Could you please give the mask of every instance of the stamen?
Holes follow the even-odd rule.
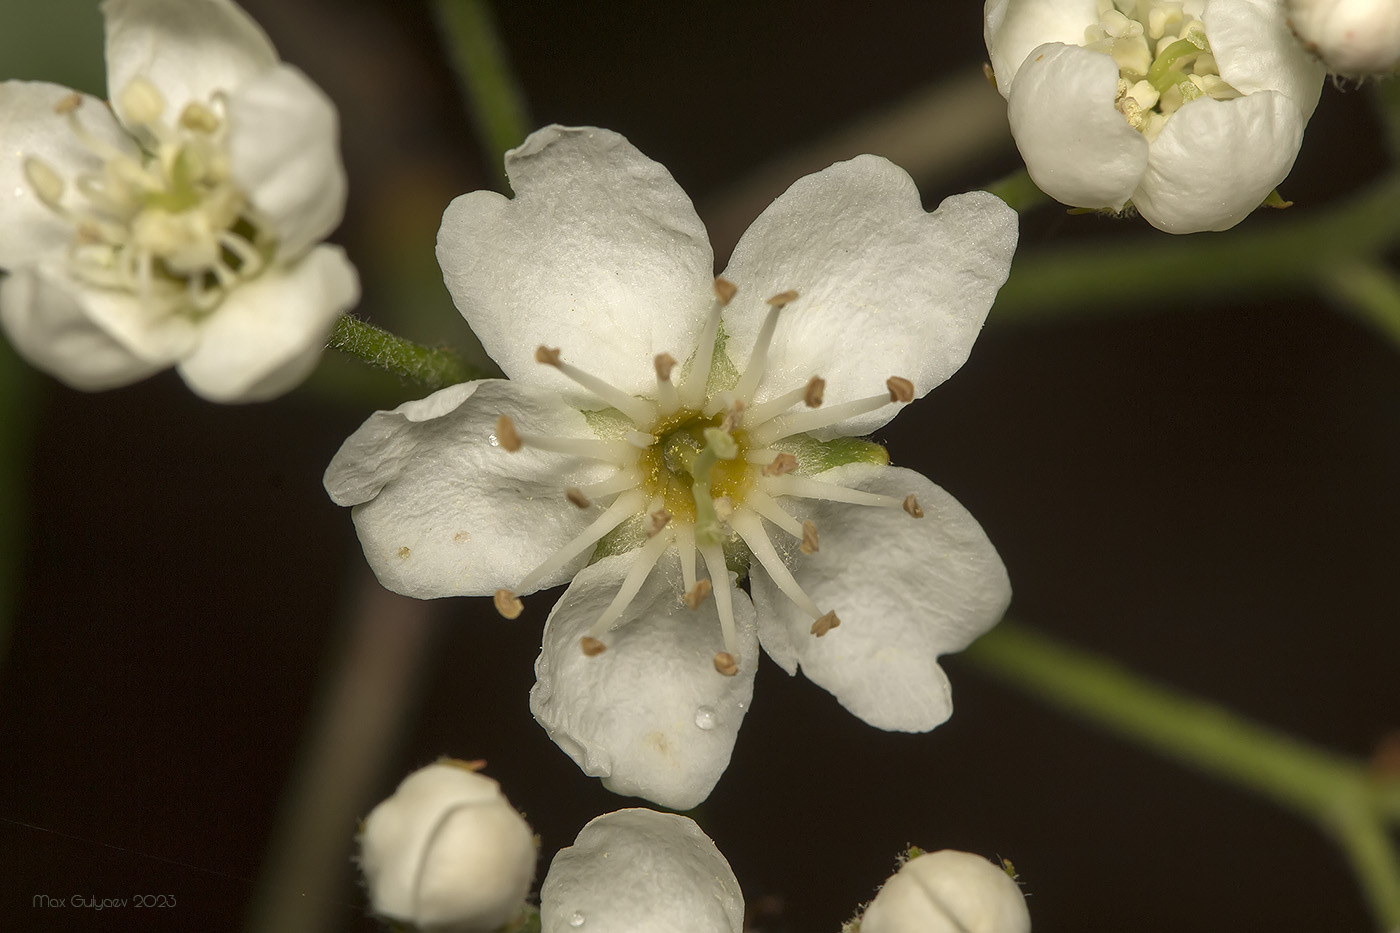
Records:
[[[632,446],[624,441],[609,441],[586,438],[562,438],[528,434],[521,436],[509,416],[502,415],[497,419],[495,437],[502,448],[511,453],[517,452],[525,446],[547,451],[595,459],[625,465],[635,457]]]
[[[590,629],[589,635],[595,638],[609,631],[642,587],[661,555],[670,543],[670,536],[653,537],[637,553],[617,593],[607,608]]]
[[[658,439],[655,435],[648,433],[634,430],[630,430],[623,436],[627,443],[641,450],[646,450],[656,443]]]
[[[749,494],[745,503],[756,512],[799,540],[804,540],[803,525],[781,508],[776,501],[758,489],[752,489]]]
[[[662,531],[672,519],[672,513],[663,508],[649,513],[646,531],[646,536],[650,538],[654,537]]]
[[[510,621],[519,617],[523,611],[523,603],[513,592],[507,589],[497,589],[494,595],[494,605],[499,614]]]
[[[805,554],[811,554],[816,553],[819,549],[819,538],[816,526],[811,520],[805,520],[802,525],[802,542],[799,549]]]
[[[523,444],[514,426],[513,421],[509,416],[502,414],[497,419],[495,432],[498,443],[508,452],[514,453],[522,449]]]
[[[696,550],[694,526],[686,523],[677,523],[673,530],[681,566],[684,589],[688,592],[697,585],[696,576]]]
[[[697,610],[712,591],[712,585],[708,577],[698,581],[686,590],[683,598],[686,605],[692,610]]]
[[[676,413],[680,407],[680,400],[678,392],[670,377],[677,362],[669,353],[662,353],[655,356],[654,361],[658,385],[657,398],[660,414],[665,417]]]
[[[211,110],[200,102],[192,101],[183,110],[179,118],[179,124],[184,128],[193,132],[211,134],[217,131],[220,126],[219,117]]]
[[[750,512],[737,512],[730,521],[733,528],[745,542],[778,587],[792,602],[814,619],[821,618],[824,614],[801,588],[774,549],[757,516]]]
[[[806,385],[764,402],[751,408],[748,416],[750,425],[760,425],[800,402],[811,408],[819,407],[822,402],[825,381],[814,375]]]
[[[780,476],[791,472],[798,467],[798,462],[794,455],[784,452],[779,452],[761,470],[762,475],[768,477]]]
[[[887,379],[886,384],[889,394],[889,400],[893,403],[910,403],[914,398],[914,385],[910,380],[895,376]]]
[[[23,170],[29,184],[42,204],[61,215],[67,216],[60,202],[66,187],[62,177],[51,167],[40,159],[30,156],[23,160]]]
[[[581,651],[585,656],[594,657],[602,653],[607,650],[607,646],[599,640],[590,636],[583,636],[580,640]]]
[[[765,372],[768,352],[779,315],[783,308],[799,297],[797,292],[789,290],[767,299],[770,309],[758,334],[747,365],[740,380],[734,389],[734,396],[740,399],[751,399],[753,393]],[[712,415],[719,410],[712,401],[705,414]]]
[[[83,99],[82,95],[77,92],[71,92],[59,100],[55,105],[54,112],[59,115],[66,115],[75,111],[82,105]]]
[[[778,417],[751,431],[751,442],[757,445],[764,446],[793,434],[809,432],[833,425],[852,417],[874,411],[894,402],[905,402],[914,399],[914,389],[912,383],[899,377],[891,377],[887,382],[887,394],[878,395],[816,410],[792,413]]]
[[[533,591],[537,583],[592,547],[599,540],[629,517],[639,512],[646,500],[639,490],[619,496],[604,512],[573,539],[554,553],[528,574],[515,590],[519,592]]]
[[[738,667],[737,662],[733,655],[727,652],[717,652],[714,658],[714,664],[716,671],[724,676],[729,677],[735,676],[738,671]]]
[[[709,544],[699,543],[699,550],[705,562],[714,595],[726,652],[735,657],[738,656],[736,627],[732,604],[732,589],[729,583],[729,572],[720,546],[716,543]]]
[[[149,128],[159,121],[166,107],[165,99],[155,85],[143,77],[136,77],[129,82],[119,94],[120,103],[128,119],[136,125]]]
[[[591,501],[578,487],[572,486],[565,487],[565,495],[568,501],[579,509],[587,509],[592,505]]]
[[[713,359],[713,353],[723,308],[729,304],[738,288],[723,278],[718,277],[713,281],[716,299],[701,335],[691,367],[679,392],[680,397],[686,407],[697,408],[703,399]]]
[[[580,492],[589,499],[596,499],[631,489],[637,488],[641,481],[639,476],[635,470],[624,467],[606,479],[579,487]]]
[[[832,629],[840,625],[840,621],[835,612],[832,611],[813,622],[809,632],[816,637],[822,637]]]
[[[909,494],[905,499],[903,503],[903,510],[916,519],[924,518],[924,513],[914,494]]]
[[[787,475],[764,479],[764,487],[769,494],[775,496],[792,496],[861,505],[891,508],[901,508],[904,502],[894,497],[862,491],[800,476]]]
[[[715,277],[713,285],[714,291],[721,307],[727,306],[730,303],[737,292],[737,286],[722,277]]]
[[[720,425],[720,430],[726,433],[733,432],[742,421],[745,415],[745,404],[742,400],[735,398],[728,406]]]
[[[657,409],[651,402],[631,396],[607,382],[563,361],[559,349],[540,346],[536,352],[536,361],[554,367],[564,375],[627,416],[637,424],[653,424],[657,415]]]

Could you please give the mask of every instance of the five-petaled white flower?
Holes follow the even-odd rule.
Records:
[[[445,212],[437,252],[455,302],[510,380],[472,381],[373,416],[339,449],[324,481],[334,501],[350,506],[367,559],[387,588],[416,597],[493,594],[503,615],[519,615],[521,595],[573,580],[546,623],[530,708],[560,746],[610,788],[683,810],[705,799],[725,767],[752,691],[758,641],[789,674],[800,668],[863,720],[884,729],[924,732],[948,718],[952,703],[936,656],[961,649],[999,619],[1010,597],[1005,569],[981,528],[948,494],[914,471],[890,467],[883,448],[854,438],[877,429],[961,366],[1009,269],[1017,235],[1015,213],[986,192],[954,196],[928,215],[908,174],[882,158],[863,156],[802,179],[767,209],[740,241],[722,279],[713,278],[713,251],[691,203],[665,170],[609,130],[548,127],[506,157],[514,200],[485,190],[461,196]],[[748,572],[749,594],[735,585]]]
[[[358,299],[358,277],[339,247],[318,244],[342,218],[345,190],[334,105],[299,70],[280,62],[266,34],[231,0],[105,0],[106,56],[110,104],[50,83],[11,81],[0,84],[0,266],[10,273],[0,290],[0,320],[18,351],[34,364],[74,387],[92,390],[124,385],[173,365],[192,389],[212,401],[248,401],[268,398],[289,390],[309,373],[337,316]]]
[[[998,88],[1008,100],[1010,126],[1032,180],[1049,195],[1070,206],[1122,210],[1129,201],[1154,226],[1173,234],[1230,228],[1259,206],[1288,174],[1300,148],[1303,131],[1319,97],[1325,70],[1300,46],[1288,26],[1282,0],[986,0],[985,37]]]

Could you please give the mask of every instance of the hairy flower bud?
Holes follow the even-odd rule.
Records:
[[[1381,74],[1393,71],[1400,62],[1400,5],[1391,0],[1289,0],[1289,23],[1304,45],[1322,59],[1332,73],[1350,76]]]
[[[865,912],[860,925],[860,933],[1029,933],[1031,926],[1025,900],[1016,882],[1003,870],[980,856],[955,850],[944,850],[912,857],[887,881]]]
[[[530,827],[503,796],[496,781],[477,773],[469,763],[445,759],[408,775],[391,797],[378,805],[362,824],[360,861],[375,913],[422,927],[445,927],[470,933],[498,930],[519,913],[534,876],[536,844]]]

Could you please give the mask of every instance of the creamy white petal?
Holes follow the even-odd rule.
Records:
[[[1099,21],[1096,0],[987,0],[984,7],[984,39],[995,74],[997,85],[1003,96],[1007,96],[1020,67],[1028,55],[1040,45],[1051,42],[1078,45],[1085,42],[1085,28]]]
[[[713,256],[705,230],[690,201],[664,167],[646,157],[620,135],[603,129],[550,126],[535,132],[505,159],[514,199],[481,190],[458,197],[446,208],[436,250],[452,298],[490,355],[510,378],[552,387],[593,408],[602,405],[556,371],[534,361],[538,345],[561,348],[564,358],[632,394],[655,393],[654,355],[667,352],[682,362],[693,351],[712,302]]]
[[[84,203],[72,183],[81,174],[97,173],[103,160],[83,143],[73,131],[69,119],[55,112],[56,104],[75,93],[63,86],[40,82],[7,81],[0,84],[0,214],[5,218],[0,227],[0,268],[12,269],[66,249],[74,237],[73,226],[38,200],[23,168],[27,157],[37,158],[55,171],[67,184],[61,203],[70,210]],[[89,95],[80,95],[82,101],[74,116],[96,138],[116,150],[135,156],[137,149],[103,102]]]
[[[168,366],[170,361],[150,360],[135,353],[105,330],[89,316],[67,277],[60,270],[41,266],[26,266],[10,274],[0,285],[0,322],[16,350],[34,366],[52,375],[74,388],[91,391],[108,389],[138,381]]]
[[[951,714],[950,688],[936,657],[962,649],[1000,620],[1010,599],[1009,579],[999,556],[976,520],[947,493],[913,470],[854,463],[819,474],[822,481],[899,498],[915,494],[925,516],[916,520],[901,510],[830,502],[785,500],[796,515],[813,520],[821,534],[821,550],[811,555],[793,554],[788,562],[796,580],[822,610],[836,612],[841,624],[820,638],[809,633],[812,620],[783,595],[761,566],[751,569],[752,590],[762,643],[776,662],[791,673],[800,666],[809,679],[833,693],[843,706],[871,725],[888,730],[919,732],[934,728]]]
[[[595,519],[598,509],[578,510],[564,499],[564,484],[584,484],[607,476],[607,469],[593,462],[527,447],[512,454],[497,445],[494,433],[498,416],[509,415],[523,434],[531,431],[558,437],[594,437],[581,414],[547,391],[500,380],[486,380],[447,388],[426,399],[374,414],[341,446],[325,473],[325,488],[338,505],[355,505],[353,516],[367,560],[386,589],[420,598],[456,595],[489,595],[499,588],[510,588]],[[568,580],[587,558],[584,554],[539,582],[540,589]]]
[[[1285,3],[1274,0],[1210,0],[1202,16],[1211,50],[1223,79],[1243,94],[1269,90],[1277,91],[1292,100],[1302,113],[1305,122],[1315,109],[1326,74],[1326,67],[1306,50],[1290,29]]]
[[[1121,210],[1134,191],[1148,163],[1149,146],[1142,134],[1132,128],[1114,105],[1120,69],[1110,56],[1075,46],[1053,43],[1037,47],[1022,66],[1009,96],[1008,115],[1013,135],[1033,181],[1047,194],[1070,206]]]
[[[215,402],[248,402],[268,399],[284,393],[299,384],[313,369],[338,316],[358,302],[359,288],[357,273],[339,246],[321,245],[290,267],[276,266],[231,290],[223,303],[201,324],[197,346],[177,366],[181,375],[193,391]]]
[[[1280,93],[1268,91],[1223,101],[1203,97],[1185,105],[1173,115],[1152,145],[1146,173],[1132,199],[1135,206],[1151,225],[1173,234],[1229,229],[1253,211],[1289,173],[1300,147],[1305,121],[1295,104]]]
[[[767,297],[792,289],[800,295],[780,315],[756,399],[762,401],[803,386],[815,374],[826,379],[825,406],[881,394],[890,375],[911,379],[920,397],[949,377],[966,360],[998,290],[1007,277],[1018,234],[1016,213],[993,195],[978,191],[948,198],[932,214],[924,211],[916,186],[903,170],[881,157],[865,155],[801,179],[764,211],[739,241],[724,276],[739,287],[724,316],[729,357],[742,372],[768,310]],[[889,421],[900,409],[893,404],[813,433],[822,438],[869,433]]]
[[[122,119],[121,94],[133,78],[140,76],[153,83],[168,105],[164,118],[172,124],[189,101],[208,103],[216,92],[229,92],[277,65],[277,53],[263,30],[246,12],[229,0],[106,0],[101,7],[106,20],[106,57],[109,95]]]
[[[752,604],[742,591],[731,589],[739,643],[739,673],[729,678],[717,672],[712,660],[724,647],[713,595],[692,611],[682,602],[683,584],[674,546],[661,559],[615,628],[601,637],[608,649],[592,658],[582,654],[580,640],[607,608],[631,565],[636,552],[610,557],[580,571],[547,620],[530,701],[531,710],[553,739],[589,775],[603,778],[604,786],[617,793],[639,796],[673,809],[690,809],[706,799],[728,764],[737,733],[752,696],[758,648]]]
[[[1001,868],[981,856],[954,850],[942,850],[917,856],[904,863],[896,874],[887,880],[861,918],[860,933],[1031,933],[1031,923],[1025,897],[1014,879]]]
[[[235,179],[262,215],[271,221],[279,238],[278,252],[281,257],[297,257],[336,228],[343,214],[346,195],[346,179],[339,149],[338,115],[332,101],[298,69],[283,64],[252,79],[230,94],[228,102],[230,167]]]
[[[573,846],[561,850],[553,860],[541,890],[541,921],[543,933],[737,933],[743,929],[744,902],[741,889],[729,864],[710,839],[687,817],[641,809],[628,809],[601,815],[583,827]]]

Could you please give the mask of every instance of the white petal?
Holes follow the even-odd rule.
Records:
[[[34,366],[53,375],[73,388],[91,391],[103,390],[135,382],[169,365],[169,361],[152,361],[134,353],[95,322],[86,312],[70,282],[60,271],[29,265],[14,272],[0,284],[0,321],[16,350]]]
[[[883,886],[862,917],[860,927],[862,933],[1030,933],[1031,924],[1025,898],[1015,880],[1001,868],[981,856],[954,850],[942,850],[920,855],[908,861]]]
[[[1201,16],[1222,79],[1245,95],[1265,90],[1278,91],[1293,101],[1306,120],[1315,109],[1326,74],[1326,67],[1304,48],[1289,26],[1286,4],[1273,0],[1211,0]]]
[[[579,642],[608,606],[632,563],[632,553],[606,558],[580,572],[552,612],[546,625],[530,702],[532,712],[554,740],[589,776],[597,776],[615,793],[640,796],[672,809],[690,809],[706,799],[728,764],[737,733],[751,699],[758,647],[752,604],[740,590],[731,590],[739,638],[739,673],[729,678],[715,671],[713,659],[724,647],[713,595],[692,611],[682,601],[683,587],[678,559],[673,547],[662,558],[624,614],[618,626],[601,638],[608,648],[594,657],[583,656]]]
[[[59,85],[37,82],[6,81],[0,84],[0,214],[6,219],[0,226],[0,268],[12,269],[65,249],[74,240],[73,226],[38,201],[23,168],[26,157],[36,157],[51,168],[67,183],[62,204],[72,209],[84,203],[73,183],[79,175],[100,173],[102,159],[81,143],[67,119],[55,112],[55,105],[75,92]],[[135,156],[137,147],[121,128],[105,104],[90,95],[84,95],[75,116],[90,133],[117,150]]]
[[[1189,103],[1173,114],[1151,147],[1148,168],[1132,203],[1153,226],[1174,234],[1229,229],[1253,211],[1288,174],[1300,148],[1305,120],[1291,100],[1276,92],[1258,92],[1244,97],[1221,101],[1203,97]]]
[[[353,516],[366,558],[385,588],[419,598],[459,595],[489,595],[499,588],[513,588],[526,574],[595,519],[599,508],[579,510],[565,500],[564,484],[578,485],[601,478],[607,470],[591,462],[527,447],[512,454],[496,445],[495,424],[501,414],[511,417],[522,433],[531,431],[559,437],[594,437],[581,414],[547,391],[496,379],[449,387],[421,401],[374,413],[341,447],[327,469],[323,482],[331,498],[340,505],[355,505]],[[583,555],[539,583],[544,589],[569,579],[586,559]]]
[[[742,372],[768,309],[766,298],[790,289],[800,294],[780,316],[757,401],[803,386],[814,374],[826,379],[825,406],[881,394],[891,375],[911,379],[920,397],[949,377],[966,359],[998,289],[1007,277],[1018,234],[1016,213],[991,194],[978,192],[950,197],[931,214],[924,211],[916,186],[904,171],[883,158],[865,155],[801,179],[764,211],[740,240],[724,275],[739,288],[724,317],[728,354]],[[821,437],[869,433],[894,417],[899,407],[891,405],[817,433]]]
[[[684,816],[641,809],[627,809],[598,816],[584,827],[572,846],[556,854],[541,890],[542,933],[739,933],[743,928],[744,903],[741,888],[727,860],[693,821]]]
[[[913,470],[853,463],[819,474],[819,480],[900,498],[915,493],[925,516],[916,520],[901,510],[820,501],[809,505],[789,499],[783,504],[816,524],[821,536],[821,549],[813,555],[793,554],[789,562],[795,579],[823,611],[835,611],[841,623],[819,638],[809,633],[812,620],[785,597],[760,566],[751,571],[752,590],[763,646],[790,673],[799,665],[809,679],[833,693],[843,706],[868,723],[886,730],[917,732],[932,729],[951,715],[950,687],[936,660],[939,655],[961,650],[999,621],[1011,597],[1005,567],[976,520],[947,493]]]
[[[299,70],[284,64],[253,79],[231,94],[227,105],[230,124],[229,149],[232,174],[261,214],[271,220],[279,238],[278,251],[281,257],[296,257],[330,233],[338,224],[343,214],[346,194],[346,178],[339,151],[338,115],[332,101]]]
[[[299,384],[313,369],[337,318],[359,300],[358,274],[338,246],[321,245],[291,267],[271,267],[261,275],[232,289],[221,305],[202,323],[197,346],[179,365],[179,372],[191,389],[207,399],[218,402],[249,402],[274,398]]]
[[[1012,132],[1032,180],[1047,194],[1070,206],[1121,210],[1142,177],[1148,158],[1148,143],[1114,106],[1120,70],[1110,56],[1076,46],[1051,44],[1037,47],[1022,66],[1009,97],[1008,115]]]
[[[189,101],[208,103],[216,91],[229,92],[276,66],[279,58],[266,34],[248,14],[229,0],[106,0],[102,7],[106,22],[106,51],[108,94],[125,122],[120,106],[122,92],[137,75],[151,81],[164,97],[167,107],[164,118],[172,124]]]
[[[536,363],[534,353],[540,344],[561,348],[563,357],[632,394],[655,394],[654,356],[666,351],[682,362],[693,350],[713,299],[713,257],[705,230],[688,198],[665,169],[645,156],[618,134],[602,129],[550,126],[536,132],[506,157],[507,173],[516,195],[512,200],[485,190],[459,196],[445,211],[436,251],[452,298],[492,357],[511,378],[551,386],[600,408],[596,401],[554,370]]]
[[[1076,45],[1085,42],[1085,29],[1099,20],[1096,0],[987,0],[984,9],[984,37],[999,90],[1006,96],[1018,71],[1028,54],[1042,44],[1052,42]]]

